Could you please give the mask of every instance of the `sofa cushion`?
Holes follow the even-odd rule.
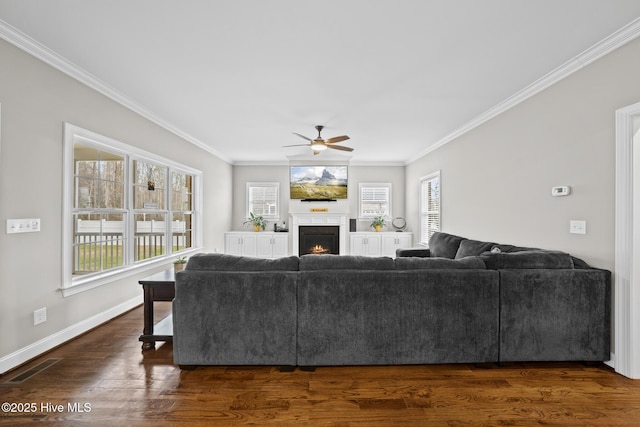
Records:
[[[430,250],[427,248],[397,248],[396,251],[396,257],[430,257]]]
[[[576,269],[590,269],[592,268],[588,263],[581,259],[574,256],[572,256],[572,258],[575,270]]]
[[[298,271],[298,257],[292,256],[273,259],[265,259],[213,253],[214,254],[196,254],[190,258],[185,269],[190,270],[231,271]]]
[[[568,254],[563,252],[538,250],[539,251],[526,251],[507,253],[500,253],[488,252],[480,255],[488,269],[498,270],[501,269],[574,269],[573,258]]]
[[[308,254],[300,257],[299,264],[300,271],[319,270],[395,270],[395,263],[393,259],[388,257],[343,256],[327,254],[319,255]]]
[[[490,248],[490,252],[496,252],[509,253],[527,251],[537,251],[542,249],[537,248],[525,247],[521,247],[508,244],[496,244]]]
[[[474,240],[467,239],[460,242],[460,245],[455,256],[456,259],[468,257],[473,256],[478,256],[485,252],[490,251],[496,244],[492,242],[486,242]]]
[[[471,257],[456,259],[452,259],[437,257],[426,258],[416,257],[402,257],[395,260],[397,270],[416,270],[439,269],[445,269],[449,270],[458,269],[487,269],[481,257]]]
[[[455,257],[461,242],[466,239],[462,237],[440,232],[435,232],[429,240],[430,257],[441,257],[453,259]]]

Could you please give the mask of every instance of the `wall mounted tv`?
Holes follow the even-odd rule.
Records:
[[[346,199],[348,187],[348,166],[290,166],[290,199],[300,199],[304,201],[331,201],[337,199]]]

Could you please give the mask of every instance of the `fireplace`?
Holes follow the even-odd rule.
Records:
[[[347,238],[348,213],[340,213],[292,212],[290,222],[290,230],[292,234],[292,255],[306,253],[300,245],[301,241],[299,234],[301,228],[308,227],[312,228],[323,227],[335,227],[338,231],[338,241],[332,251],[340,255],[346,255],[348,247]],[[319,244],[322,245],[321,241]]]
[[[340,226],[300,226],[298,230],[299,238],[299,255],[312,254],[340,254]]]

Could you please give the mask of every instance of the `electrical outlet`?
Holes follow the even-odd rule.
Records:
[[[42,323],[46,322],[47,318],[47,314],[46,307],[43,307],[43,308],[36,310],[33,312],[34,322],[34,326]]]

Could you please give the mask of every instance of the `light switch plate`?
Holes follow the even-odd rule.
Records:
[[[30,219],[8,219],[6,222],[6,233],[9,234],[19,233],[36,232],[40,231],[40,218],[32,218]]]
[[[575,234],[586,234],[586,221],[582,220],[571,220],[570,223],[570,233]]]

